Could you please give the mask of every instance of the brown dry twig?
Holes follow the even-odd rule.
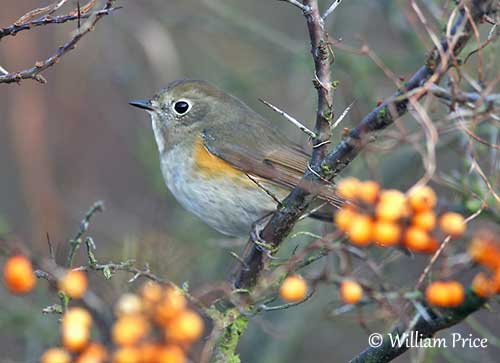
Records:
[[[58,24],[76,20],[79,22],[82,18],[88,19],[86,23],[78,27],[71,39],[57,50],[54,54],[43,61],[37,61],[33,67],[20,71],[7,73],[0,76],[0,83],[18,83],[22,80],[27,79],[33,79],[43,84],[47,82],[41,73],[54,65],[66,54],[75,48],[76,44],[87,34],[93,30],[98,21],[115,10],[119,9],[119,7],[113,7],[114,0],[107,0],[101,10],[93,12],[89,12],[96,2],[92,0],[82,8],[67,15],[52,17],[52,12],[58,9],[57,5],[66,3],[62,1],[52,6],[34,10],[26,14],[11,26],[6,28],[0,29],[0,39],[5,36],[10,35],[14,35],[23,30],[30,29],[33,27],[51,24]],[[38,15],[43,14],[40,18],[32,19]]]

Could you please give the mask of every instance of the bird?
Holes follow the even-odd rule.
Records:
[[[167,187],[180,205],[219,232],[228,236],[240,237],[250,234],[255,223],[262,220],[275,211],[280,202],[300,181],[309,164],[310,154],[300,145],[290,140],[270,122],[237,98],[202,80],[176,80],[155,94],[151,99],[129,101],[131,105],[147,111],[151,117],[152,127],[159,154],[161,170]],[[321,198],[332,203],[339,201],[332,186],[323,185],[319,193]]]

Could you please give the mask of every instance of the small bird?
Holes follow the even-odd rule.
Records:
[[[178,202],[186,209],[196,215],[211,227],[225,235],[238,237],[248,235],[254,223],[268,215],[276,209],[278,203],[298,184],[308,165],[311,156],[299,146],[288,139],[270,123],[238,99],[218,89],[205,81],[193,80],[179,80],[171,83],[149,100],[130,100],[130,105],[146,110],[151,116],[154,134],[158,148],[162,172],[166,185]],[[324,200],[336,201],[333,188],[322,185],[320,195]]]

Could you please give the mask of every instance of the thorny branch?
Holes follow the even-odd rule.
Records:
[[[390,125],[398,118],[407,112],[409,104],[409,91],[418,92],[417,100],[427,94],[432,84],[437,83],[446,72],[450,64],[448,58],[453,57],[461,51],[472,34],[472,27],[465,10],[465,3],[461,2],[458,8],[458,13],[449,31],[456,40],[450,48],[448,37],[444,37],[440,42],[430,53],[425,64],[406,82],[403,89],[395,93],[364,117],[356,127],[350,130],[347,136],[323,158],[315,163],[314,156],[311,164],[313,170],[307,170],[302,180],[302,184],[295,188],[283,202],[284,207],[277,211],[264,228],[262,236],[266,243],[275,248],[280,245],[292,229],[294,225],[316,196],[302,186],[326,179],[330,181],[350,164],[368,142],[370,134],[384,129]],[[235,286],[239,288],[254,286],[261,272],[267,268],[269,260],[265,253],[250,241],[247,245],[243,255],[245,264],[238,269],[235,280]],[[491,0],[475,0],[470,2],[470,18],[477,23],[484,15],[492,12],[495,2]],[[316,27],[308,26],[316,30],[322,26],[319,22]],[[325,92],[323,87],[318,92]],[[433,83],[427,83],[431,78]]]
[[[21,71],[6,73],[0,75],[0,83],[18,83],[22,80],[27,79],[33,79],[43,84],[46,83],[46,79],[41,75],[42,72],[56,64],[63,56],[75,48],[76,44],[87,34],[93,30],[98,21],[118,8],[113,8],[113,4],[116,0],[107,0],[101,10],[93,12],[88,12],[87,8],[92,8],[96,1],[92,0],[86,5],[84,11],[79,8],[75,14],[72,13],[65,16],[51,17],[52,12],[58,9],[66,1],[62,1],[51,6],[34,10],[26,14],[17,21],[14,25],[0,30],[0,39],[7,35],[14,35],[21,30],[28,29],[34,26],[38,26],[50,24],[62,23],[73,20],[78,20],[78,27],[71,39],[57,50],[54,54],[43,61],[37,61],[33,67]],[[88,18],[87,22],[80,26],[80,19]],[[46,14],[39,18],[33,20],[33,17],[42,14]]]

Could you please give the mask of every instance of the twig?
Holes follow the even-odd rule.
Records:
[[[326,20],[327,17],[332,14],[337,7],[341,4],[342,0],[334,0],[333,2],[325,12],[322,16],[323,21]]]
[[[0,39],[6,36],[13,36],[20,32],[25,30],[29,30],[35,27],[43,26],[53,24],[61,24],[72,21],[80,19],[87,19],[96,16],[101,15],[108,15],[112,12],[116,10],[120,9],[120,7],[114,7],[109,9],[105,9],[89,13],[81,13],[80,16],[76,15],[64,15],[54,16],[46,15],[38,19],[32,20],[28,22],[20,24],[14,24],[8,27],[0,29]]]
[[[307,5],[301,3],[297,0],[277,0],[279,1],[283,1],[295,6],[301,10],[301,11],[305,13],[311,10],[310,9]]]
[[[354,104],[355,101],[354,100],[351,104],[346,107],[346,108],[333,124],[332,123],[331,127],[332,132],[342,121],[349,112]]]
[[[293,117],[289,115],[289,114],[268,102],[262,99],[258,100],[263,103],[270,108],[281,115],[297,127],[303,132],[313,139],[317,139],[317,136],[313,131],[309,129],[300,122]]]
[[[96,12],[83,27],[78,29],[75,35],[65,44],[56,51],[53,55],[43,61],[37,61],[33,67],[17,72],[10,73],[0,76],[0,83],[18,83],[22,80],[27,79],[33,79],[43,84],[47,82],[45,78],[40,73],[54,65],[66,54],[75,48],[76,44],[87,34],[93,30],[98,21],[108,14],[109,14],[112,8],[113,0],[107,0],[101,12]],[[75,19],[79,19],[77,14]]]
[[[66,267],[69,268],[72,266],[74,257],[76,253],[82,242],[82,237],[88,229],[90,221],[94,214],[98,212],[102,212],[104,209],[104,203],[101,201],[96,201],[91,207],[84,217],[80,224],[80,227],[74,238],[69,241],[70,249],[67,260]]]

